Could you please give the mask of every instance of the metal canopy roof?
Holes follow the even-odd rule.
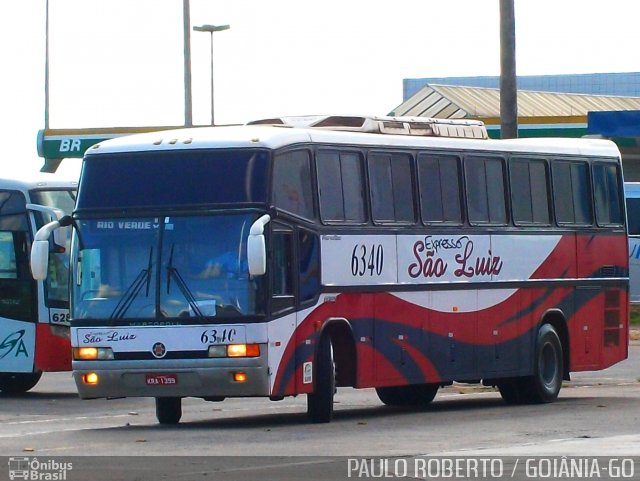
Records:
[[[500,89],[428,84],[413,96],[394,109],[389,115],[442,118],[500,118]],[[640,97],[605,96],[599,95],[556,93],[518,90],[518,117],[566,117],[585,116],[591,111],[640,110]]]

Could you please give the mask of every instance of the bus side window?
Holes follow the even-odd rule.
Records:
[[[274,230],[272,234],[272,275],[271,279],[272,283],[272,314],[280,313],[293,308],[295,303],[294,293],[293,272],[293,250],[292,233],[289,231],[276,231]]]
[[[462,223],[460,170],[458,157],[427,154],[421,153],[418,157],[418,173],[422,219],[424,223],[439,223],[458,224]]]
[[[632,197],[627,197],[626,200],[627,217],[628,225],[628,231],[629,235],[640,235],[640,198]]]
[[[371,153],[368,159],[368,166],[371,192],[372,216],[374,221],[382,223],[415,223],[415,211],[413,195],[411,157],[405,154]]]
[[[314,219],[314,214],[311,176],[310,157],[308,151],[296,151],[276,155],[274,160],[273,191],[274,205],[278,208],[308,219]]]
[[[516,225],[550,225],[551,220],[548,190],[549,188],[547,167],[544,160],[535,159],[523,159],[513,158],[510,162],[510,180],[513,217]]]
[[[317,297],[320,284],[320,270],[319,247],[318,236],[301,228],[298,232],[299,272],[299,292],[300,302],[312,301]]]
[[[618,170],[617,165],[595,162],[593,166],[595,207],[596,211],[596,218],[598,225],[602,226],[611,225],[622,225],[622,210],[621,201],[619,195],[620,190]]]
[[[588,164],[583,162],[555,161],[552,170],[554,189],[554,200],[557,223],[562,224],[587,225],[592,225],[591,198],[589,184],[589,173]]]
[[[503,162],[501,158],[485,157],[466,157],[465,162],[465,170],[468,214],[471,224],[507,224]]]
[[[20,192],[0,192],[0,289],[4,302],[0,303],[0,316],[18,320],[35,320],[34,298],[35,294],[33,281],[30,273],[28,249],[28,219],[26,209],[26,199]]]
[[[364,189],[364,176],[362,168],[362,159],[359,153],[320,151],[316,156],[321,220],[330,222],[361,223],[366,221]]]

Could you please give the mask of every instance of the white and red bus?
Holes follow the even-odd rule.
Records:
[[[553,402],[571,371],[600,370],[628,357],[628,255],[620,155],[613,142],[585,139],[488,140],[482,123],[403,118],[324,117],[264,120],[253,125],[182,130],[120,138],[96,145],[85,154],[74,215],[46,227],[47,232],[73,223],[71,315],[74,376],[81,398],[154,396],[159,423],[178,423],[182,414],[181,399],[190,395],[217,402],[229,397],[263,396],[275,400],[306,393],[310,418],[317,423],[331,420],[335,387],[374,388],[385,405],[430,403],[439,387],[458,381],[497,386],[506,403]],[[33,250],[32,267],[45,276],[46,235],[39,236],[44,247]]]
[[[48,273],[47,282],[35,282],[29,267],[29,255],[34,235],[39,228],[72,212],[75,201],[77,182],[49,174],[37,174],[21,179],[0,179],[0,391],[4,393],[22,393],[34,387],[44,371],[69,371],[71,367],[71,353],[69,327],[69,293],[68,278],[70,229],[58,230],[48,243],[51,254],[46,268]]]

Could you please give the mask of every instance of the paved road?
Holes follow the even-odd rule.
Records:
[[[179,479],[178,473],[190,473],[198,479],[214,470],[217,479],[254,479],[266,469],[277,479],[299,479],[302,469],[308,479],[342,479],[346,472],[348,457],[377,456],[407,459],[429,455],[495,456],[502,455],[565,455],[586,456],[610,454],[620,456],[640,455],[640,371],[640,346],[633,345],[628,360],[602,372],[573,374],[574,381],[564,387],[557,402],[549,405],[505,406],[497,392],[458,384],[441,390],[432,405],[420,411],[384,407],[372,390],[341,389],[337,395],[335,420],[331,424],[313,425],[306,422],[304,395],[274,403],[264,399],[227,400],[222,403],[211,403],[196,399],[185,400],[183,422],[177,426],[161,426],[156,423],[153,402],[148,399],[131,399],[83,401],[77,398],[69,373],[47,374],[33,392],[21,397],[2,396],[0,416],[0,453],[9,456],[38,456],[42,459],[53,456],[146,456],[134,468],[129,461],[114,463],[125,466],[140,479],[153,478],[154,466],[165,474],[174,473],[169,479]],[[83,468],[113,474],[112,458],[91,458],[91,467],[79,466],[74,474],[87,473]],[[210,458],[169,458],[165,456],[216,456],[214,469]],[[267,456],[239,460],[238,456]],[[114,475],[113,479],[128,479]]]

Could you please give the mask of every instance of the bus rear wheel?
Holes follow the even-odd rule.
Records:
[[[392,406],[421,405],[427,405],[434,399],[439,388],[439,384],[417,384],[419,385],[397,386],[376,388],[376,392],[380,400],[386,405]]]
[[[315,423],[325,423],[330,422],[333,416],[334,396],[336,388],[335,377],[335,366],[333,356],[333,351],[330,337],[326,334],[322,334],[317,350],[315,363],[316,367],[315,387],[314,392],[307,395],[307,399],[308,415],[310,420]]]
[[[523,403],[522,393],[523,387],[520,379],[509,380],[503,381],[497,384],[497,386],[502,397],[506,404],[512,405],[519,404]]]
[[[523,382],[525,387],[524,393],[527,402],[534,403],[550,403],[557,399],[562,383],[564,369],[562,344],[556,331],[552,325],[544,323],[538,331],[534,362],[534,373],[531,377],[524,378]]]
[[[10,373],[0,374],[0,391],[6,394],[18,394],[27,392],[37,384],[42,375],[42,371],[38,371],[33,373]]]
[[[171,397],[159,397],[155,398],[156,410],[156,416],[159,423],[167,425],[178,424],[182,415],[181,398]]]
[[[554,327],[550,324],[544,324],[538,329],[534,357],[534,375],[507,380],[497,384],[502,397],[507,404],[540,403],[550,403],[557,399],[562,383],[564,368],[562,344]]]

